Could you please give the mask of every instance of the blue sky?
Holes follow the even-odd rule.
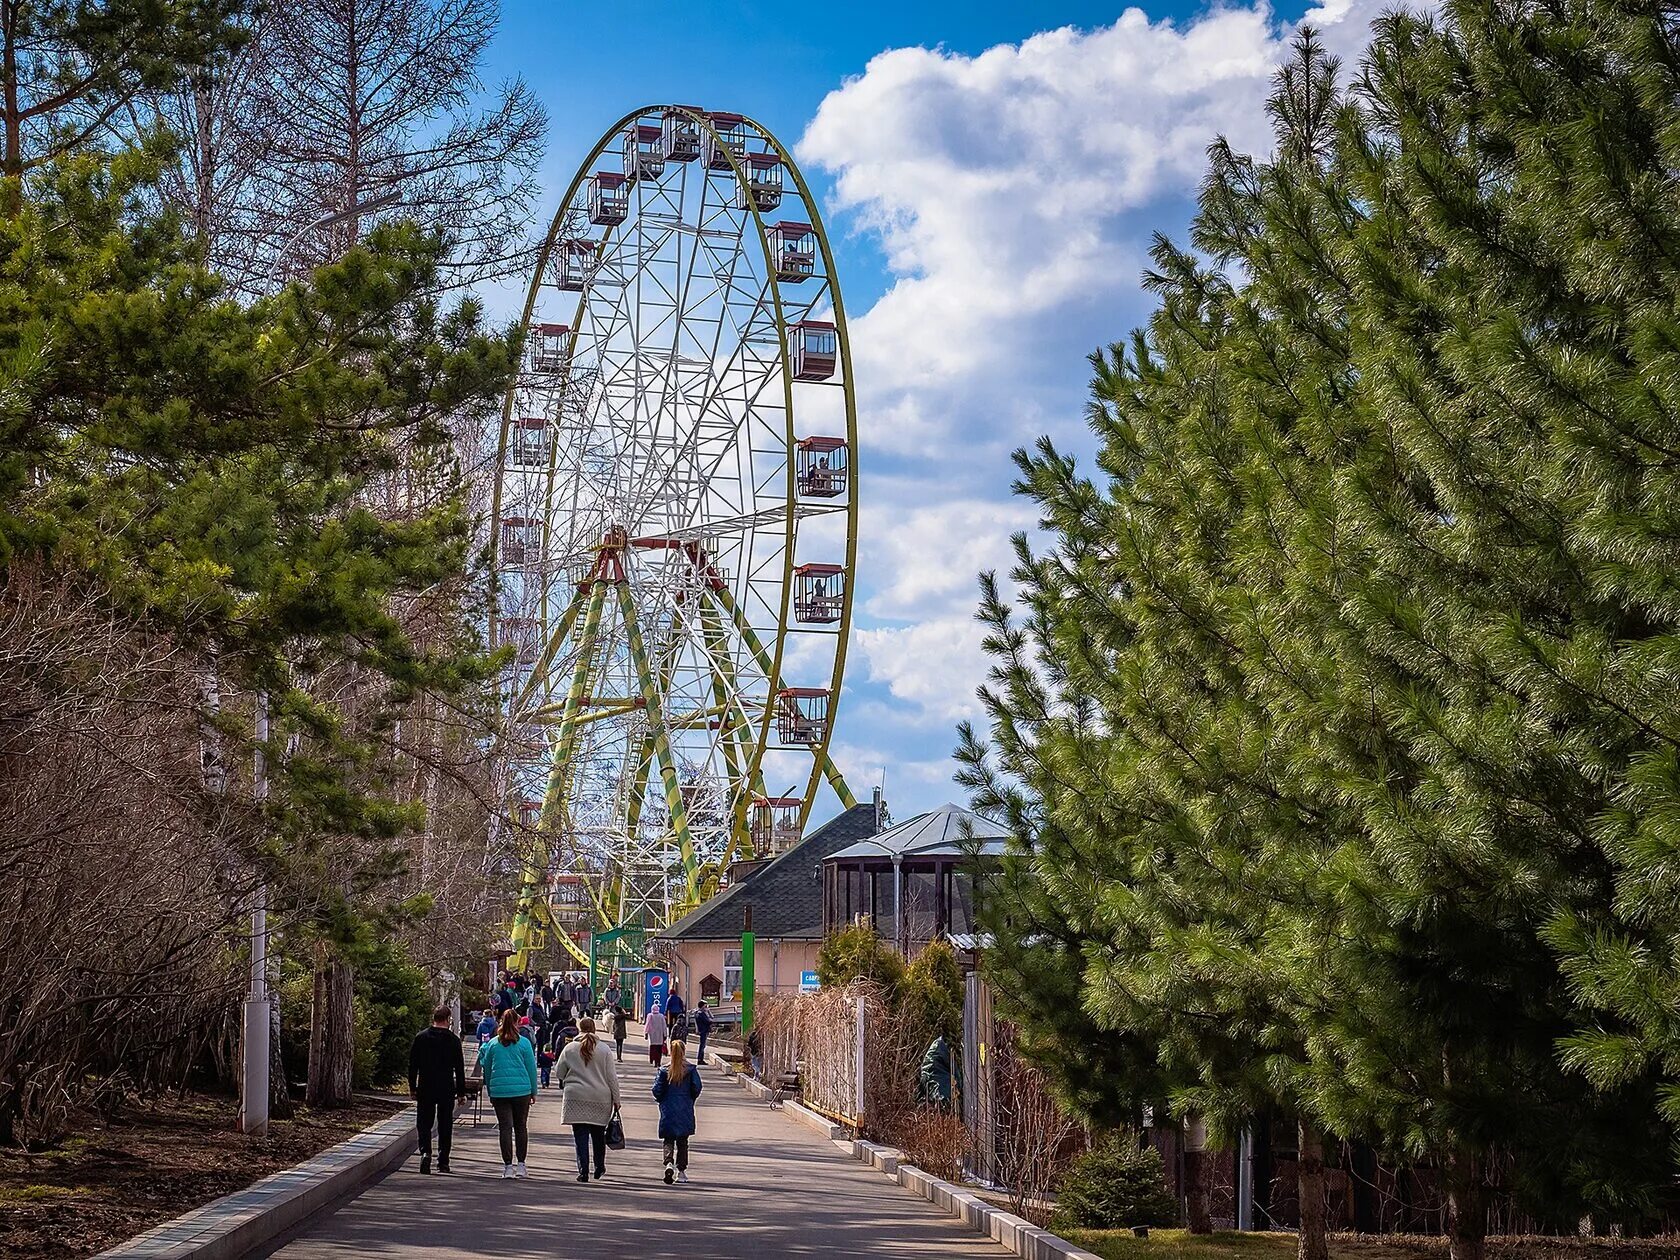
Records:
[[[1070,451],[1089,449],[1082,421],[1090,351],[1124,337],[1149,311],[1138,282],[1152,231],[1183,235],[1207,144],[1221,133],[1249,151],[1264,150],[1266,84],[1296,22],[1308,19],[1351,62],[1378,0],[1324,0],[1316,7],[1053,4],[942,3],[557,5],[508,0],[485,79],[522,76],[550,112],[543,221],[603,129],[637,105],[675,101],[751,114],[792,147],[823,205],[851,321],[859,404],[861,512],[858,612],[833,752],[860,797],[883,776],[896,818],[960,797],[950,778],[956,721],[979,714],[973,694],[985,674],[973,612],[977,571],[1008,566],[1008,534],[1032,526],[1031,512],[1010,496],[1010,451],[1049,432]],[[834,801],[821,800],[815,818],[833,813]]]

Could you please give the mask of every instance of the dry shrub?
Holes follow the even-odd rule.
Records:
[[[866,1027],[885,1017],[885,997],[879,986],[863,982],[841,989],[825,989],[813,994],[760,997],[754,1015],[762,1039],[766,1077],[773,1079],[785,1071],[800,1071],[803,1098],[818,1109],[851,1122],[856,1120],[856,1056],[857,1004],[860,998],[864,1001]]]
[[[920,1107],[901,1114],[895,1124],[896,1141],[891,1142],[917,1167],[937,1177],[956,1182],[961,1182],[970,1147],[970,1134],[959,1116],[929,1107]]]
[[[107,613],[97,594],[37,569],[17,565],[0,585],[0,959],[0,1143],[52,1140],[75,1108],[180,1084],[208,1047],[226,1052],[236,1034],[235,1013],[243,982],[234,952],[242,895],[237,838],[250,835],[251,822],[206,799],[202,785],[196,712],[197,662],[174,641],[142,632]]]
[[[990,1047],[995,1103],[995,1156],[997,1180],[1008,1189],[1013,1211],[1043,1226],[1049,1222],[1049,1197],[1072,1162],[1087,1148],[1084,1127],[1066,1115],[1053,1097],[1046,1077],[1020,1054],[1014,1026],[998,1020]]]

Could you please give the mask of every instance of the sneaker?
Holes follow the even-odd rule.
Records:
[[[664,1180],[665,1184],[669,1185],[673,1183],[675,1174],[674,1164],[669,1163],[664,1164]]]
[[[515,1175],[513,1164],[505,1164],[501,1176],[502,1179],[513,1179]]]
[[[514,1176],[521,1179],[526,1178],[528,1174],[525,1162],[522,1160],[517,1162],[513,1165],[514,1171]]]
[[[689,1182],[689,1178],[685,1170],[679,1170],[677,1176],[677,1180],[679,1183],[686,1184]]]
[[[447,1159],[440,1159],[437,1166],[438,1172],[448,1175],[451,1171],[450,1165]]]
[[[431,1174],[432,1156],[428,1153],[422,1153],[420,1161],[419,1170],[420,1174]]]
[[[587,1172],[578,1174],[576,1180],[580,1183],[587,1183],[589,1179]]]
[[[602,1179],[606,1176],[606,1169],[604,1168],[597,1168],[594,1173],[594,1179],[598,1181]]]

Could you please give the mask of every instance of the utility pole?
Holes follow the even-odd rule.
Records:
[[[239,1131],[259,1137],[267,1133],[269,1120],[270,1003],[266,982],[268,934],[266,881],[258,878],[251,915],[251,960],[250,989],[244,1005],[244,1031],[242,1049],[241,1097],[238,1124]],[[268,793],[265,746],[269,733],[267,693],[258,691],[255,702],[253,773],[253,797],[260,814],[265,809]]]

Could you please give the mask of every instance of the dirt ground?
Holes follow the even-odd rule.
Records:
[[[1297,1241],[1292,1233],[1219,1233],[1195,1238],[1180,1230],[1153,1230],[1147,1239],[1136,1239],[1127,1231],[1068,1231],[1065,1237],[1111,1260],[1293,1260]],[[1503,1237],[1488,1239],[1488,1260],[1680,1260],[1680,1237],[1667,1236],[1659,1238],[1618,1240],[1585,1238]],[[1447,1260],[1447,1239],[1439,1237],[1333,1234],[1328,1243],[1332,1260]]]
[[[300,1106],[293,1120],[272,1123],[268,1137],[251,1139],[234,1131],[236,1106],[231,1099],[199,1098],[165,1100],[129,1110],[108,1126],[94,1119],[54,1149],[33,1154],[0,1149],[0,1255],[10,1260],[63,1260],[91,1256],[157,1224],[293,1164],[396,1112],[402,1103],[362,1100],[346,1111],[313,1113]]]

